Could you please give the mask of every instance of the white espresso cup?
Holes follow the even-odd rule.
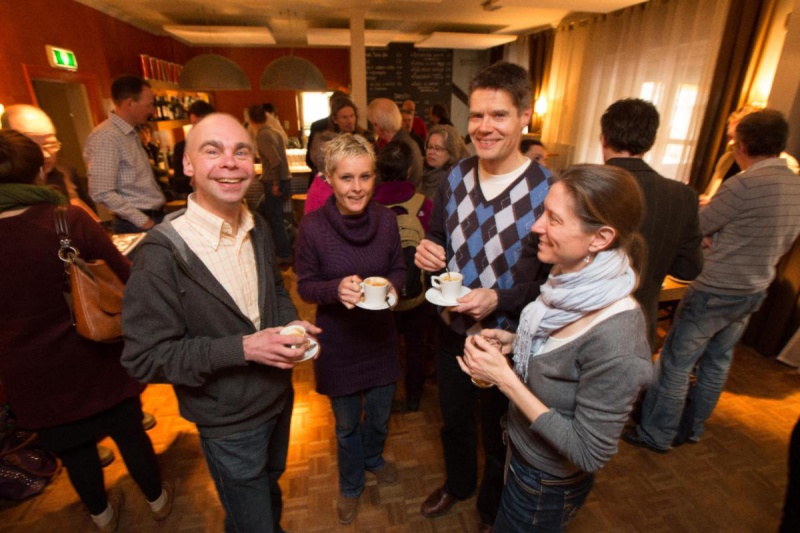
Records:
[[[304,327],[299,325],[291,325],[283,328],[279,333],[280,335],[293,336],[299,336],[304,337],[305,341],[305,345],[303,347],[307,350],[310,346],[310,340],[306,336],[306,331]],[[301,346],[294,345],[290,345],[293,349]]]
[[[387,279],[380,277],[368,277],[361,284],[361,288],[364,298],[364,302],[367,306],[376,307],[386,304],[387,300],[388,290],[389,283]]]
[[[300,361],[304,361],[316,355],[318,348],[317,343],[312,339],[308,337],[306,329],[302,326],[295,324],[284,327],[279,333],[280,335],[293,336],[302,336],[306,340],[302,346],[305,352],[305,356]],[[288,345],[293,348],[302,347],[297,345]]]
[[[450,301],[454,301],[461,295],[463,279],[462,274],[455,272],[448,272],[444,274],[432,276],[431,281],[433,287],[439,289],[444,299]]]

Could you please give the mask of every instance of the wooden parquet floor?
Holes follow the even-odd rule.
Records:
[[[662,456],[620,442],[620,451],[596,477],[595,488],[569,529],[570,533],[619,532],[775,532],[780,516],[786,481],[786,458],[789,434],[800,413],[800,373],[744,347],[739,347],[726,389],[700,443],[677,448]],[[283,527],[294,532],[476,532],[478,520],[474,498],[456,505],[447,516],[428,521],[418,513],[422,500],[445,480],[439,436],[440,419],[434,379],[428,378],[420,412],[392,415],[385,456],[398,464],[401,484],[379,488],[373,475],[367,474],[367,487],[361,498],[357,519],[350,526],[340,526],[336,520],[337,471],[333,418],[327,398],[314,393],[312,365],[304,363],[295,370],[296,397],[287,470],[281,481],[284,492]],[[126,493],[119,531],[201,533],[223,531],[223,514],[204,462],[195,427],[179,417],[171,386],[151,385],[143,395],[145,409],[154,413],[159,423],[149,433],[158,454],[164,478],[172,480],[178,491],[172,515],[163,523],[154,523],[144,500],[119,458],[104,470],[107,488]],[[19,533],[94,531],[65,474],[61,475],[39,496],[20,503],[0,501],[0,532]],[[302,316],[312,318],[313,308],[299,302]],[[293,290],[291,271],[285,278]],[[109,439],[103,443],[115,448]]]

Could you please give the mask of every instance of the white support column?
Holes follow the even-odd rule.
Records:
[[[359,110],[360,118],[359,122],[361,126],[366,128],[367,124],[366,113],[367,103],[366,69],[365,40],[365,31],[364,14],[360,13],[352,16],[350,20],[350,31],[351,35],[350,58],[351,94],[351,98]]]

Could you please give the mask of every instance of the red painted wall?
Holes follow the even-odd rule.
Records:
[[[196,55],[210,52],[208,47],[189,47],[171,38],[151,34],[72,0],[29,0],[13,2],[2,0],[0,6],[0,104],[34,103],[25,78],[25,64],[52,71],[56,77],[60,71],[48,67],[45,49],[46,43],[75,51],[82,78],[94,78],[96,88],[99,98],[110,98],[110,83],[116,76],[127,73],[141,74],[139,53],[182,64]],[[241,117],[243,109],[257,103],[273,102],[281,118],[290,122],[290,135],[296,135],[297,115],[294,91],[262,91],[258,89],[261,73],[268,63],[277,58],[292,53],[310,60],[320,68],[331,89],[349,87],[349,49],[218,48],[211,51],[228,57],[239,64],[250,78],[253,91],[221,91],[213,94],[217,109]],[[95,117],[102,116],[102,109],[94,109]],[[60,77],[67,80],[70,75],[64,74]]]

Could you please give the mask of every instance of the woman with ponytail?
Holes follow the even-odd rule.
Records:
[[[641,193],[634,178],[624,170],[610,166],[578,165],[566,169],[556,180],[544,202],[545,210],[531,229],[539,236],[538,255],[540,261],[554,265],[538,299],[524,308],[517,333],[488,329],[467,340],[460,367],[477,381],[495,384],[511,401],[508,418],[509,465],[499,513],[492,529],[496,532],[541,531],[562,531],[585,500],[596,472],[616,453],[619,438],[635,399],[652,378],[652,366],[643,313],[632,296],[646,250],[638,228],[643,212]],[[505,358],[513,353],[512,364]]]

